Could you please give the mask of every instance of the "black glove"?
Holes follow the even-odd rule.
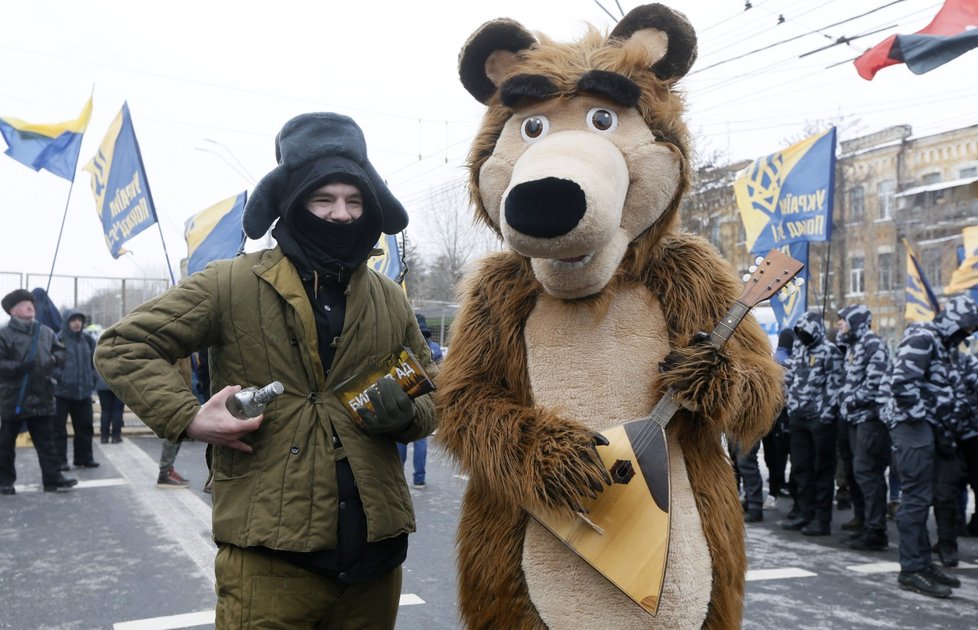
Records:
[[[394,380],[383,376],[367,392],[374,411],[361,407],[357,411],[363,421],[363,430],[372,434],[391,434],[398,433],[408,428],[415,414],[415,407],[413,402]]]

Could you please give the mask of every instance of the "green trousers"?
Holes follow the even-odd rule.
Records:
[[[215,563],[217,597],[216,629],[274,629],[393,630],[398,608],[402,578],[401,566],[396,568],[380,578],[367,583],[343,584],[300,568],[286,561],[263,554],[224,544],[219,548]]]

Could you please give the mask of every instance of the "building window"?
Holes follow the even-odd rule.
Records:
[[[853,257],[850,261],[850,276],[849,295],[860,295],[864,293],[864,271],[865,261],[863,257]]]
[[[878,289],[881,291],[889,291],[893,290],[893,253],[880,253],[878,256]]]
[[[857,186],[849,190],[850,221],[860,221],[863,219],[864,211],[864,190],[862,186]]]
[[[934,172],[923,175],[922,180],[922,185],[928,185],[937,183],[941,182],[941,172]]]
[[[963,179],[973,177],[978,177],[978,166],[972,166],[974,167],[964,168],[959,171],[959,178]]]
[[[878,184],[879,214],[879,219],[892,219],[895,207],[895,195],[896,185],[894,180],[884,180]]]

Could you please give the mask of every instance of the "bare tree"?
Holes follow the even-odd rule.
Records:
[[[462,277],[467,264],[489,252],[500,248],[501,244],[495,234],[486,227],[475,222],[464,181],[459,180],[435,189],[424,202],[424,212],[428,229],[428,240],[434,253],[433,263],[428,269],[425,298],[448,301],[454,300],[454,288]]]

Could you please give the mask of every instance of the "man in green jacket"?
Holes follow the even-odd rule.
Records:
[[[217,545],[217,628],[273,625],[277,627],[394,628],[408,533],[415,531],[415,519],[396,444],[425,437],[435,429],[434,405],[427,395],[412,400],[389,379],[381,379],[369,397],[375,409],[354,421],[331,391],[336,385],[366,369],[380,357],[404,345],[412,350],[425,368],[435,369],[407,297],[397,285],[365,265],[381,232],[393,234],[407,226],[407,214],[368,161],[362,132],[352,119],[334,113],[304,114],[286,123],[276,139],[277,166],[259,182],[246,207],[243,223],[248,236],[261,239],[273,222],[278,247],[214,263],[138,309],[102,334],[96,353],[96,366],[110,387],[159,435],[175,442],[187,436],[213,445],[213,532]],[[224,403],[243,386],[262,386],[277,379],[286,391],[270,403],[262,416],[242,421],[229,414]],[[208,346],[213,396],[202,406],[174,367],[174,361]]]

